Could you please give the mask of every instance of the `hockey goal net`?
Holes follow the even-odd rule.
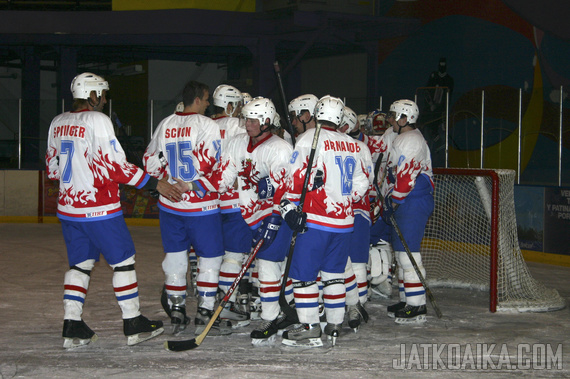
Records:
[[[427,224],[422,245],[422,260],[425,266],[428,285],[434,286],[467,287],[490,291],[490,312],[503,311],[534,312],[551,311],[564,308],[565,302],[555,289],[547,288],[532,277],[522,255],[518,242],[514,200],[514,184],[515,174],[514,170],[496,169],[441,169],[434,169],[435,195],[435,210]]]

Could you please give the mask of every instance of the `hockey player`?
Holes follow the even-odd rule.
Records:
[[[368,314],[365,309],[364,305],[368,299],[368,289],[367,266],[369,259],[369,246],[371,221],[370,214],[370,210],[369,189],[359,202],[353,204],[354,218],[354,231],[350,233],[349,252],[349,259],[345,273],[346,295],[346,305],[348,313],[348,323],[350,327],[357,331],[362,321],[368,322]],[[372,158],[368,148],[362,141],[354,140],[359,146],[359,162],[362,166],[363,171],[369,180],[369,187],[371,187],[373,178],[372,171]],[[338,131],[349,134],[353,131],[358,129],[358,122],[356,113],[350,108],[345,105],[343,119],[342,123],[344,124]]]
[[[394,118],[393,131],[396,135],[388,152],[386,180],[382,183],[381,192],[384,202],[382,217],[386,222],[391,223],[390,215],[394,215],[395,220],[402,232],[403,236],[409,247],[420,271],[425,278],[425,270],[422,264],[420,249],[420,245],[424,232],[426,223],[434,208],[433,192],[434,188],[432,167],[430,151],[425,140],[420,131],[416,129],[416,122],[420,112],[415,102],[408,100],[398,100],[391,105],[390,109]],[[392,244],[395,252],[398,265],[398,275],[404,287],[400,289],[400,302],[387,308],[389,314],[394,313],[396,323],[422,323],[426,321],[426,301],[425,290],[397,234],[392,230]]]
[[[123,217],[120,201],[119,184],[126,184],[139,188],[156,189],[164,196],[171,198],[173,202],[179,200],[182,192],[164,181],[149,177],[143,170],[128,162],[124,152],[114,133],[112,120],[101,112],[106,102],[106,93],[109,89],[108,82],[98,75],[86,72],[75,77],[70,85],[74,100],[73,110],[56,116],[50,126],[47,144],[46,162],[47,174],[50,179],[59,181],[58,215],[66,244],[69,267],[64,279],[64,304],[63,347],[67,349],[87,344],[98,337],[82,320],[83,306],[88,290],[91,272],[101,253],[113,270],[113,287],[123,318],[123,330],[129,346],[161,334],[164,330],[161,321],[150,321],[141,315],[135,266],[135,248]]]
[[[348,133],[354,138],[365,143],[370,152],[374,168],[371,177],[373,184],[370,193],[370,217],[371,221],[370,232],[369,266],[370,270],[370,296],[375,295],[386,298],[391,296],[392,289],[391,284],[392,277],[389,271],[391,262],[390,227],[384,222],[378,222],[382,205],[377,197],[378,183],[382,177],[386,163],[387,151],[394,137],[393,132],[387,130],[389,124],[386,120],[386,114],[378,110],[374,110],[368,114],[358,116],[359,123],[364,124]]]
[[[305,94],[293,99],[288,106],[288,111],[290,115],[291,122],[294,128],[296,134],[295,138],[309,129],[315,128],[316,124],[314,116],[314,110],[318,100],[317,96],[310,94]],[[291,139],[287,132],[284,139],[291,143]]]
[[[368,128],[371,134],[368,138],[368,143],[375,165],[375,170],[371,195],[371,211],[372,225],[370,231],[370,257],[369,261],[370,271],[370,294],[385,298],[391,297],[392,291],[392,271],[393,256],[391,242],[391,227],[379,217],[383,205],[382,196],[378,196],[381,183],[385,178],[388,152],[396,135],[391,126],[395,122],[392,114],[386,114],[377,110],[370,113],[367,120]]]
[[[186,315],[186,300],[188,260],[188,248],[192,245],[198,257],[198,273],[197,277],[198,307],[195,319],[196,334],[200,334],[211,319],[216,298],[220,268],[224,254],[221,217],[218,192],[206,178],[219,159],[221,139],[218,125],[203,114],[209,105],[209,90],[206,85],[195,81],[190,81],[185,86],[183,92],[184,112],[178,112],[163,119],[157,128],[143,158],[147,173],[161,179],[169,175],[171,182],[184,184],[187,190],[178,204],[161,195],[158,202],[162,241],[165,255],[162,265],[165,275],[165,285],[171,312],[171,323],[175,326],[180,323],[183,329],[190,321]],[[216,320],[212,332],[220,334],[231,334],[231,322]]]
[[[262,322],[260,326],[251,332],[252,344],[257,345],[268,344],[275,339],[280,308],[278,303],[283,262],[287,253],[292,231],[286,224],[282,225],[282,221],[277,205],[282,195],[284,186],[284,177],[292,151],[291,145],[271,132],[276,112],[271,99],[257,98],[245,105],[242,112],[245,119],[247,134],[240,134],[229,141],[223,154],[221,168],[218,181],[221,192],[232,187],[236,179],[240,202],[242,216],[251,229],[250,238],[253,237],[253,245],[263,238],[264,242],[257,256],[257,263],[262,309],[261,316]],[[261,181],[270,181],[264,185],[271,188],[272,195],[265,194],[262,199],[258,194]]]
[[[220,271],[219,282],[219,288],[225,294],[237,276],[241,268],[245,255],[251,251],[251,241],[249,227],[241,216],[238,193],[233,187],[229,187],[227,191],[220,194],[220,205],[222,217],[222,228],[225,253]],[[241,133],[245,133],[245,127],[242,120],[238,117],[241,112],[243,97],[238,89],[230,85],[222,84],[215,89],[212,96],[215,114],[211,117],[219,126],[222,140],[221,149],[223,155],[229,139]],[[240,326],[245,326],[249,324],[249,314],[235,305],[237,292],[233,293],[219,317],[235,321]]]
[[[344,105],[339,98],[326,96],[319,100],[315,109],[315,118],[322,126],[318,129],[310,129],[299,137],[292,156],[290,171],[288,177],[288,192],[281,202],[280,206],[281,214],[288,225],[299,233],[291,263],[289,276],[293,281],[296,310],[300,323],[299,327],[283,332],[283,344],[294,346],[322,346],[318,307],[318,288],[316,280],[320,271],[324,289],[324,298],[327,323],[324,332],[332,339],[333,345],[338,337],[344,317],[345,303],[344,273],[348,258],[348,247],[349,235],[353,231],[354,217],[352,204],[359,201],[364,196],[369,186],[369,181],[360,164],[358,155],[359,145],[348,136],[337,131],[342,121]],[[308,184],[312,191],[307,192],[303,210],[298,210],[294,202],[299,201],[303,189],[314,133],[320,129],[319,142],[316,147]],[[323,172],[321,185],[315,185],[315,178],[318,170]]]

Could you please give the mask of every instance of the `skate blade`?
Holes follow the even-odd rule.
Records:
[[[392,297],[391,288],[390,289],[390,293],[386,293],[381,291],[377,289],[371,289],[372,294],[371,297],[372,298],[374,299],[375,298],[390,299]]]
[[[391,318],[395,318],[395,313],[393,312],[389,312],[388,311],[387,316]]]
[[[248,323],[250,318],[249,314],[246,316],[237,316],[228,312],[224,314],[224,312],[223,310],[221,314],[220,312],[220,320],[229,320],[232,322],[241,322],[248,321]]]
[[[251,323],[250,320],[245,320],[241,321],[231,320],[232,322],[232,329],[236,329],[248,326]]]
[[[94,336],[89,339],[69,338],[64,338],[64,342],[63,347],[64,349],[69,350],[88,345],[88,344],[92,342],[96,342],[98,338],[99,337],[95,334]]]
[[[427,319],[425,315],[418,315],[418,316],[411,318],[395,318],[395,322],[398,324],[422,324],[427,322]]]
[[[337,336],[333,336],[327,335],[327,340],[331,342],[332,347],[335,347],[337,338],[339,337]]]
[[[146,332],[133,335],[127,337],[127,345],[132,346],[153,338],[163,333],[165,329],[161,327],[151,332]]]
[[[276,338],[275,334],[267,338],[252,338],[252,345],[255,347],[270,347],[275,345]]]
[[[171,328],[171,333],[169,334],[176,335],[177,335],[185,331],[189,323],[187,324],[173,324]]]
[[[170,334],[173,335],[177,335],[181,330],[181,325],[179,324],[175,324],[171,326]]]
[[[323,346],[323,342],[322,342],[321,338],[309,338],[309,339],[297,341],[297,340],[282,339],[282,344],[289,346],[296,347],[319,347]]]
[[[359,320],[359,322],[353,322],[349,321],[348,324],[348,325],[356,334],[360,328],[362,324]],[[354,321],[356,321],[355,319]]]

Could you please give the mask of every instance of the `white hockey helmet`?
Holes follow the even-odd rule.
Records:
[[[71,91],[74,99],[89,99],[91,91],[96,91],[97,97],[101,97],[103,90],[109,90],[108,82],[99,76],[89,72],[86,72],[76,76],[72,81],[71,86]]]
[[[350,108],[346,106],[344,107],[343,116],[343,124],[348,124],[348,127],[345,133],[348,134],[352,132],[356,129],[358,123],[358,119],[356,113]]]
[[[315,108],[315,118],[319,121],[328,121],[338,126],[341,124],[343,117],[344,105],[343,101],[339,98],[328,95],[326,95],[319,100]]]
[[[314,117],[314,112],[318,99],[315,95],[310,94],[306,94],[298,97],[294,99],[289,103],[288,108],[288,112],[295,112],[295,116],[299,116],[302,112],[302,111],[307,110]]]
[[[368,114],[359,114],[357,117],[358,123],[360,126],[360,127],[364,126],[365,128],[367,121]]]
[[[230,85],[222,84],[217,87],[214,91],[212,96],[214,105],[225,109],[229,103],[235,104],[243,102],[243,96],[241,92],[235,87]]]
[[[273,121],[273,125],[276,129],[280,129],[281,127],[280,117],[279,113],[275,113],[275,116]]]
[[[258,119],[261,125],[265,124],[266,119],[269,118],[269,123],[273,124],[275,117],[276,113],[276,109],[272,101],[269,99],[261,97],[257,97],[246,104],[242,109],[242,114],[245,119],[249,118]]]
[[[244,105],[251,101],[253,99],[251,95],[250,94],[246,92],[242,92],[243,99],[243,103]]]
[[[393,103],[390,107],[390,112],[394,112],[395,117],[395,121],[397,121],[404,115],[406,116],[409,124],[415,124],[419,116],[419,109],[415,102],[411,100],[404,99],[402,100],[398,100]]]

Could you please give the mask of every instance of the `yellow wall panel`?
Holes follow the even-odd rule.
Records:
[[[7,170],[3,172],[4,176],[3,196],[2,200],[3,204],[2,209],[2,215],[19,216],[37,216],[38,212],[38,171],[30,170],[31,171],[21,170]]]
[[[251,12],[255,12],[255,0],[112,0],[112,11],[144,10],[178,9],[196,9],[217,10],[230,11]]]

